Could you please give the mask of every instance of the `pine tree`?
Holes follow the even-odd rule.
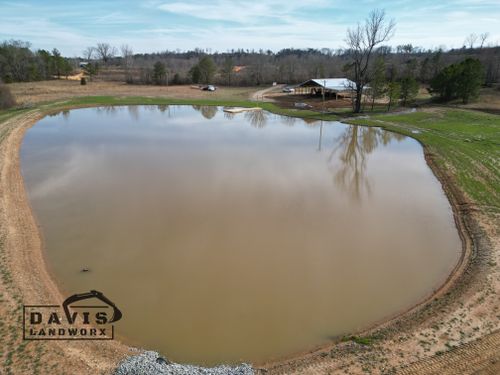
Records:
[[[460,98],[464,104],[467,104],[470,100],[475,98],[479,95],[479,91],[484,78],[484,70],[480,60],[469,58],[457,64],[453,64],[443,69],[432,81],[431,85],[432,91],[438,93],[442,100],[450,100]]]
[[[231,78],[234,66],[233,59],[230,57],[226,57],[222,68],[222,72],[226,78],[227,85],[230,86],[231,84]]]
[[[167,72],[165,64],[159,61],[154,64],[153,71],[153,80],[155,84],[160,85],[165,84],[166,80]]]
[[[400,94],[403,106],[406,106],[406,104],[412,102],[416,97],[418,93],[419,86],[417,82],[414,78],[410,76],[406,76],[401,80],[400,85]]]
[[[371,103],[371,109],[373,112],[375,100],[383,96],[385,92],[386,86],[386,71],[384,58],[380,55],[375,62],[372,81],[370,83],[370,89],[372,102]]]
[[[390,111],[391,107],[396,104],[398,104],[398,103],[400,96],[401,90],[401,86],[399,82],[393,81],[388,84],[387,94],[389,99],[387,111]]]

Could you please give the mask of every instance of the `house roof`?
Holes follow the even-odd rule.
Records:
[[[345,91],[350,89],[356,86],[354,82],[346,78],[319,78],[315,79],[311,79],[300,84],[296,87],[323,87],[328,90],[337,91]]]

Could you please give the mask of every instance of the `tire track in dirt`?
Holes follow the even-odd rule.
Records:
[[[403,369],[400,369],[397,373],[403,375],[407,375],[424,374],[429,375],[484,374],[500,374],[500,330],[451,350],[445,354],[436,356],[414,363]]]

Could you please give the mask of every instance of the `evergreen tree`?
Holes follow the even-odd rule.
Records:
[[[460,99],[462,99],[463,104],[467,104],[470,100],[478,97],[479,95],[480,88],[484,80],[484,70],[482,65],[479,60],[475,59],[467,58],[464,62],[460,63],[460,74],[458,83],[457,88],[457,94]]]
[[[393,81],[388,84],[387,93],[389,99],[387,111],[391,111],[390,110],[393,105],[397,105],[400,97],[401,90],[401,86],[399,82]]]
[[[158,85],[162,85],[165,84],[166,80],[167,72],[165,64],[159,61],[154,64],[153,71],[153,79],[154,83]]]
[[[386,71],[384,57],[380,56],[376,59],[373,71],[373,78],[370,84],[370,90],[372,102],[371,103],[371,109],[373,112],[374,104],[375,100],[383,96],[385,92],[386,86]]]
[[[83,69],[84,73],[89,76],[90,81],[92,81],[92,77],[95,75],[97,75],[99,70],[99,66],[97,62],[93,63],[90,62],[84,66]]]
[[[207,56],[205,56],[199,61],[198,66],[200,73],[201,84],[202,83],[209,84],[212,80],[216,71],[216,66],[214,62],[211,57]]]
[[[230,57],[226,57],[222,68],[222,72],[226,78],[227,85],[230,86],[231,84],[231,79],[233,71],[234,65],[233,59]]]
[[[482,83],[484,79],[484,70],[479,60],[470,58],[469,58],[457,64],[453,64],[443,69],[432,81],[431,85],[432,91],[438,93],[441,99],[446,100],[450,100],[460,98],[465,105],[472,99],[477,97]]]
[[[57,48],[54,48],[52,52],[52,60],[53,70],[57,77],[59,79],[63,73],[64,63],[64,59],[61,55]]]
[[[412,102],[416,97],[418,93],[419,86],[417,82],[414,78],[410,76],[406,76],[401,80],[400,85],[400,96],[402,101],[402,105],[404,106],[408,103]]]
[[[201,81],[201,71],[198,64],[196,64],[190,69],[189,74],[193,83],[200,83]]]

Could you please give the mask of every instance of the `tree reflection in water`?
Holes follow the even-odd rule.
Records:
[[[128,111],[131,117],[132,118],[137,122],[139,119],[139,106],[134,105],[130,105],[128,106],[127,107]]]
[[[218,110],[218,107],[216,106],[208,106],[196,105],[192,105],[192,108],[200,112],[204,118],[211,120],[216,114]]]
[[[157,105],[157,109],[162,113],[166,113],[167,112],[170,116],[170,106],[165,104],[160,104],[162,105]]]
[[[343,190],[347,192],[353,201],[360,202],[364,195],[369,196],[371,193],[371,186],[369,178],[367,175],[367,156],[375,150],[380,145],[387,145],[393,140],[399,141],[403,140],[405,136],[398,134],[385,131],[379,128],[352,125],[347,127],[343,133],[334,139],[334,147],[327,160],[329,168],[333,176],[335,184]],[[319,150],[321,150],[322,125],[320,128],[320,135]],[[337,156],[340,163],[333,159]]]
[[[371,192],[370,180],[367,175],[367,158],[379,145],[386,146],[393,140],[402,141],[406,136],[382,130],[381,128],[351,125],[346,127],[341,134],[333,139],[333,148],[327,159],[328,168],[332,175],[334,183],[341,189],[345,191],[353,201],[360,202],[364,195],[369,196]],[[263,110],[245,111],[244,116],[251,126],[257,128],[265,128],[270,114]],[[193,106],[193,108],[199,111],[207,118],[212,118],[217,113],[217,107]],[[292,127],[298,119],[286,116],[281,116],[283,123]],[[319,129],[319,137],[317,151],[322,152],[323,124],[322,120]],[[319,120],[314,119],[302,119],[307,127],[317,127]],[[237,114],[225,111],[223,116],[227,119],[233,119]]]
[[[103,106],[101,107],[97,107],[95,108],[96,112],[100,114],[113,115],[117,113],[118,107],[112,106]]]
[[[230,120],[234,119],[236,115],[236,113],[232,112],[227,112],[223,111],[224,118]]]
[[[265,111],[261,110],[252,110],[244,112],[244,116],[246,120],[250,122],[251,126],[255,127],[256,128],[263,128],[266,126],[267,122],[267,118],[268,114]]]

